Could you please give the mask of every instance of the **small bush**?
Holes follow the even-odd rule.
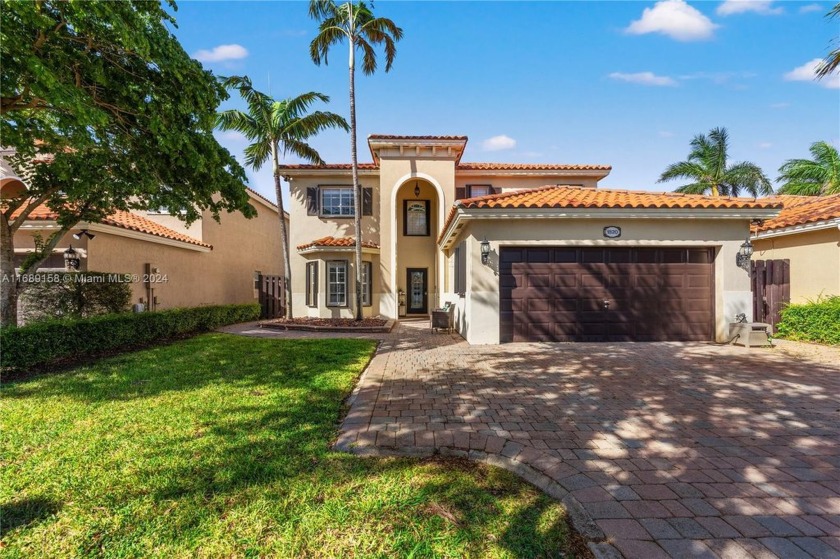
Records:
[[[0,365],[5,369],[21,369],[45,365],[58,361],[75,361],[94,355],[112,351],[139,347],[158,342],[182,337],[212,330],[221,326],[258,319],[260,314],[259,304],[243,304],[172,309],[156,312],[113,314],[73,320],[55,320],[36,323],[20,327],[9,327],[0,329]]]
[[[798,304],[790,305],[781,311],[781,320],[777,325],[777,335],[786,339],[834,345],[840,345],[840,295],[805,304]]]
[[[23,313],[27,323],[52,319],[73,318],[82,318],[128,311],[131,299],[130,276],[120,274],[93,272],[68,272],[62,273],[45,272],[29,275],[22,295]]]

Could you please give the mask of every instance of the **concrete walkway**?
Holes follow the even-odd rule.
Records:
[[[402,323],[390,334],[378,336],[382,345],[354,392],[336,447],[368,455],[456,455],[510,469],[565,503],[577,529],[588,538],[595,556],[655,559],[659,557],[799,557],[840,558],[840,350],[786,342],[774,350],[687,343],[607,344],[510,344],[498,346],[469,346],[457,335],[429,333],[426,322]],[[279,337],[313,337],[306,335],[270,334]]]

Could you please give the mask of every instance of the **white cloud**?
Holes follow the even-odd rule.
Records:
[[[798,11],[803,14],[806,13],[818,12],[824,9],[820,4],[806,4],[808,5],[801,6]]]
[[[762,142],[758,144],[758,147],[761,149],[768,149],[772,147],[773,145],[772,143],[768,142]]]
[[[245,47],[237,44],[231,44],[227,45],[219,45],[209,50],[203,49],[199,50],[193,54],[193,58],[201,62],[219,62],[243,59],[247,57],[249,53]]]
[[[247,142],[247,139],[242,133],[235,130],[224,131],[218,132],[219,139],[224,140],[235,143],[242,143]]]
[[[663,130],[658,132],[658,135],[663,138],[671,138],[675,136],[674,132],[668,131]]]
[[[818,81],[816,77],[816,70],[822,63],[822,59],[816,58],[800,66],[783,75],[784,81],[800,81],[813,82],[831,89],[840,89],[840,74],[833,73],[824,77]]]
[[[509,150],[516,147],[516,140],[506,135],[502,134],[486,139],[482,142],[482,149],[485,151],[494,151]]]
[[[676,86],[677,82],[673,79],[667,76],[659,76],[651,72],[626,73],[614,72],[607,76],[612,79],[632,83],[649,86]]]
[[[679,41],[692,41],[708,39],[712,37],[715,30],[718,26],[702,13],[682,0],[661,0],[651,8],[645,8],[640,19],[632,22],[625,31],[631,34],[661,33]]]
[[[725,0],[716,10],[717,14],[724,16],[743,13],[752,12],[764,15],[777,15],[783,13],[784,9],[780,7],[773,6],[773,0]]]
[[[730,71],[728,72],[696,72],[689,74],[679,76],[679,80],[697,80],[701,79],[708,80],[718,85],[723,85],[728,83],[735,79],[750,79],[754,78],[758,75],[753,72],[734,72]]]

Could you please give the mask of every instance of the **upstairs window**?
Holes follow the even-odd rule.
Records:
[[[494,193],[492,185],[468,185],[469,192],[468,196],[472,198],[477,197],[489,195]]]
[[[320,191],[321,197],[321,215],[327,216],[350,217],[354,216],[354,196],[352,187],[321,187]]]
[[[429,200],[406,200],[404,207],[404,235],[409,236],[430,236],[430,231],[428,215],[429,211]]]

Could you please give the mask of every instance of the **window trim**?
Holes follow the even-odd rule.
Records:
[[[347,308],[349,305],[349,265],[348,260],[332,260],[327,261],[326,272],[326,306],[333,308]],[[344,303],[332,303],[332,289],[333,283],[330,276],[332,265],[341,265],[344,270],[344,280],[343,284],[344,288]]]
[[[430,236],[431,232],[430,227],[430,201],[427,199],[407,199],[403,201],[403,235],[407,237],[425,237]],[[422,201],[425,205],[425,234],[413,233],[408,233],[408,208],[410,203],[416,203]]]
[[[355,217],[355,200],[356,192],[352,185],[341,184],[329,185],[319,185],[318,190],[318,215],[323,218],[340,219],[351,219]],[[352,213],[348,214],[332,214],[324,212],[324,192],[334,190],[349,190],[351,194],[351,198],[353,203],[351,206]]]
[[[319,261],[316,260],[306,263],[306,291],[305,295],[306,299],[306,306],[311,307],[317,307],[318,303],[319,281]]]
[[[464,297],[466,292],[466,246],[464,242],[462,242],[454,248],[453,253],[454,264],[453,275],[453,292],[461,297]]]
[[[372,307],[372,289],[373,269],[371,261],[362,261],[362,307]]]

